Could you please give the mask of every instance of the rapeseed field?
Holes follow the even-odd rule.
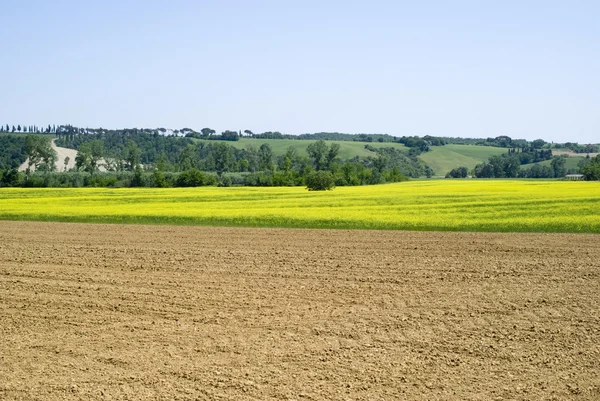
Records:
[[[432,180],[373,186],[339,187],[332,191],[317,192],[298,187],[282,187],[266,188],[244,187],[219,188],[214,187],[157,189],[117,189],[95,188],[69,189],[38,189],[6,188],[0,189],[0,219],[77,222],[273,227],[316,228],[524,232],[567,232],[600,233],[600,183],[527,180]]]

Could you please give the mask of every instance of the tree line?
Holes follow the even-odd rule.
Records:
[[[446,178],[467,178],[470,173],[473,177],[480,178],[561,178],[570,173],[582,173],[585,180],[598,180],[600,176],[598,173],[598,163],[600,163],[600,157],[590,158],[589,155],[584,159],[578,163],[578,169],[570,171],[566,168],[567,155],[553,156],[551,150],[540,150],[540,151],[531,148],[529,152],[517,152],[513,151],[505,154],[490,157],[488,161],[480,164],[470,171],[465,167],[460,167],[453,169],[446,174]],[[550,160],[550,164],[539,164],[540,161]]]
[[[136,131],[125,136],[109,132],[94,134],[59,131],[57,145],[78,149],[74,171],[67,172],[67,161],[61,171],[55,172],[56,154],[50,145],[49,138],[40,136],[25,136],[25,147],[29,160],[29,167],[25,173],[5,172],[1,186],[183,186],[209,185],[288,186],[307,185],[313,189],[328,189],[334,186],[375,184],[402,181],[412,177],[430,174],[431,170],[415,157],[393,148],[371,149],[374,156],[361,159],[342,160],[339,154],[341,145],[320,140],[307,145],[307,156],[302,156],[291,146],[284,155],[275,156],[269,144],[238,149],[224,142],[195,142],[190,138],[168,137]]]

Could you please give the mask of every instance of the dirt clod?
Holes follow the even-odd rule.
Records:
[[[205,399],[238,400],[313,399],[317,400],[440,399],[449,400],[492,399],[599,399],[598,357],[600,353],[600,239],[595,235],[457,233],[259,229],[0,222],[0,399]]]

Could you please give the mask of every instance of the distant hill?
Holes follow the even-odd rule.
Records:
[[[458,167],[466,167],[471,170],[478,164],[488,161],[489,157],[502,154],[508,151],[507,147],[481,146],[473,144],[450,144],[443,146],[429,146],[429,150],[418,155],[418,158],[428,165],[437,176],[443,176],[451,170]],[[289,147],[294,148],[300,156],[308,157],[307,147],[317,140],[303,139],[275,139],[242,137],[237,140],[225,141],[220,141],[192,138],[179,139],[198,143],[213,144],[221,142],[239,149],[245,149],[252,146],[258,148],[265,143],[270,146],[275,157],[284,155]],[[340,145],[339,159],[344,160],[349,160],[356,157],[363,159],[370,157],[376,157],[376,152],[367,148],[394,148],[408,152],[412,149],[399,142],[380,142],[376,140],[366,142],[354,140],[327,140],[327,143],[336,143]],[[60,126],[59,130],[75,130],[77,136],[87,136],[86,132],[95,132],[101,130],[95,130],[83,129],[67,126]],[[154,134],[164,135],[175,134],[174,130],[153,130]],[[144,132],[152,130],[141,130],[133,129],[123,131],[123,136],[129,136],[133,132]],[[567,168],[575,168],[580,158],[568,161]],[[165,150],[156,149],[156,154]],[[177,133],[187,132],[185,128]],[[59,134],[49,133],[53,137]],[[159,146],[151,142],[150,146]],[[176,162],[176,156],[171,162]]]
[[[461,167],[467,167],[469,170],[475,167],[476,165],[486,161],[492,156],[507,153],[507,149],[495,147],[486,146],[466,145],[450,144],[445,146],[435,147],[431,147],[429,152],[423,153],[418,157],[431,167],[436,175],[444,175],[454,168]]]
[[[271,148],[275,156],[284,155],[289,147],[294,148],[302,156],[308,157],[307,146],[317,141],[305,140],[281,139],[264,139],[242,138],[237,141],[227,141],[226,144],[233,146],[239,149],[243,149],[252,146],[259,148],[262,144],[267,143]],[[339,157],[343,160],[349,159],[354,157],[365,158],[369,156],[374,156],[374,152],[368,150],[364,147],[367,145],[377,148],[386,147],[393,147],[399,149],[408,149],[402,144],[390,142],[371,142],[367,143],[363,142],[347,141],[325,141],[328,143],[336,143],[340,145],[340,152]],[[215,140],[206,140],[194,139],[195,142],[211,143],[215,144]]]
[[[449,144],[444,146],[432,146],[429,151],[417,156],[433,169],[436,175],[444,175],[454,168],[463,166],[472,169],[478,164],[487,161],[489,157],[507,152],[507,148],[485,146]],[[242,149],[252,146],[259,147],[265,143],[269,144],[276,156],[284,154],[289,147],[296,149],[300,155],[307,156],[306,147],[315,141],[307,140],[277,139],[263,139],[243,138],[237,141],[228,141],[227,144]],[[376,148],[390,147],[407,150],[409,149],[402,144],[390,142],[374,142],[326,141],[330,143],[337,143],[341,146],[340,155],[341,159],[345,160],[355,157],[364,158],[375,155],[373,151],[367,150],[366,145]],[[193,141],[208,143],[212,143],[216,141],[195,139]]]

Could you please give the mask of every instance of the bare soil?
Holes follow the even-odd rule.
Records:
[[[293,400],[537,400],[600,400],[600,237],[593,235],[393,232],[98,225],[46,223],[0,222],[0,399],[80,400],[125,399]]]

